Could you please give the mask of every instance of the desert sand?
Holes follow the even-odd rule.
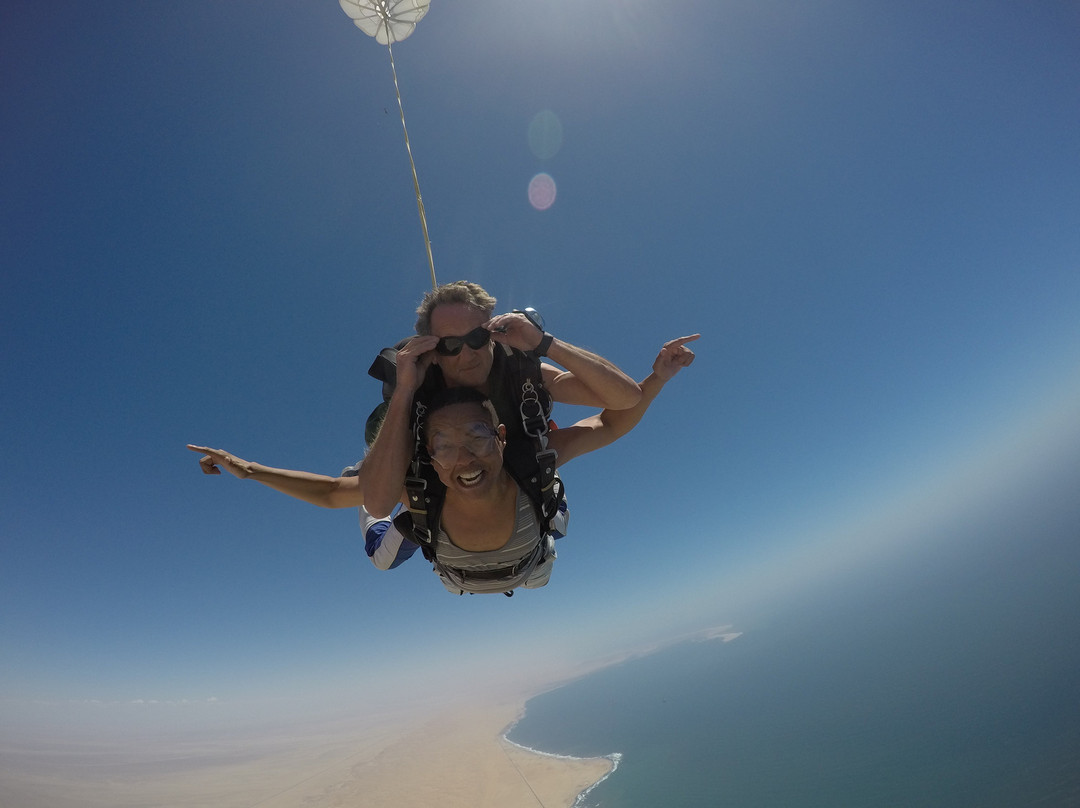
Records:
[[[477,710],[448,712],[421,724],[403,737],[387,745],[376,757],[356,764],[349,772],[349,779],[337,785],[327,802],[314,804],[330,806],[376,805],[423,806],[486,806],[568,808],[579,794],[612,770],[608,759],[573,760],[536,754],[510,744],[500,735],[520,713],[522,704],[509,704]]]
[[[612,770],[609,759],[575,760],[535,754],[504,741],[501,734],[521,713],[525,698],[491,701],[477,699],[433,710],[362,716],[321,729],[313,728],[228,739],[174,741],[168,745],[41,744],[34,746],[8,742],[0,750],[0,805],[24,808],[133,808],[137,806],[168,806],[172,808],[314,808],[388,806],[399,808],[463,807],[474,808],[568,808],[578,794]]]

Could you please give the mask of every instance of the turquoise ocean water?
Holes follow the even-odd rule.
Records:
[[[544,751],[575,756],[622,755],[615,773],[579,800],[579,805],[607,808],[731,807],[844,808],[848,806],[969,808],[1080,807],[1080,484],[1080,474],[1018,502],[1005,503],[981,520],[943,528],[930,547],[878,569],[812,590],[769,609],[748,610],[733,627],[745,633],[733,641],[688,642],[614,666],[529,701],[525,717],[508,735],[513,742]]]

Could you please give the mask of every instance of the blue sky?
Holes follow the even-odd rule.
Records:
[[[672,382],[631,437],[565,468],[573,520],[550,586],[512,598],[451,598],[420,559],[384,574],[365,558],[353,512],[317,510],[248,482],[202,476],[186,442],[214,445],[261,463],[333,473],[361,456],[363,422],[380,393],[365,371],[376,351],[411,332],[414,307],[430,283],[386,49],[358,31],[335,3],[7,4],[0,13],[0,167],[3,507],[0,517],[0,710],[33,723],[91,702],[91,723],[138,701],[283,705],[314,694],[406,693],[431,668],[514,677],[547,661],[574,661],[752,613],[744,605],[803,579],[791,563],[814,558],[814,576],[855,562],[875,566],[904,520],[982,507],[1019,475],[1047,474],[1055,454],[1075,450],[1080,416],[1080,108],[1075,101],[1080,13],[1074,3],[621,2],[507,4],[492,0],[439,1],[395,55],[440,281],[468,278],[489,288],[503,308],[538,307],[555,335],[600,352],[640,379],[665,339],[700,331],[697,362]],[[542,112],[562,126],[561,148],[545,157],[529,149],[529,123]],[[529,205],[527,185],[541,171],[555,179],[557,200],[543,212]]]

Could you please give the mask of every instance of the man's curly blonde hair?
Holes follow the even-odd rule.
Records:
[[[462,280],[441,285],[426,294],[416,311],[417,317],[415,328],[417,334],[422,336],[431,335],[431,313],[438,305],[460,303],[470,306],[484,313],[489,317],[493,315],[497,300],[478,284]]]

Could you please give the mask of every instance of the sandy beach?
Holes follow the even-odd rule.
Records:
[[[418,726],[403,737],[387,745],[377,757],[357,764],[349,771],[349,779],[339,784],[328,801],[314,804],[330,806],[376,805],[425,806],[544,806],[548,808],[571,806],[577,795],[608,773],[612,765],[608,759],[572,760],[536,754],[504,741],[500,735],[520,714],[522,704],[510,704],[474,710],[448,712]]]
[[[167,745],[135,747],[89,743],[30,746],[7,742],[0,750],[0,804],[30,808],[129,808],[136,806],[169,806],[173,808],[315,808],[377,806],[408,808],[459,806],[474,808],[568,808],[578,794],[612,770],[608,759],[572,760],[531,753],[505,741],[501,736],[523,711],[524,697],[489,703],[464,701],[436,712],[364,716],[323,730],[312,728],[225,740],[193,740]]]

